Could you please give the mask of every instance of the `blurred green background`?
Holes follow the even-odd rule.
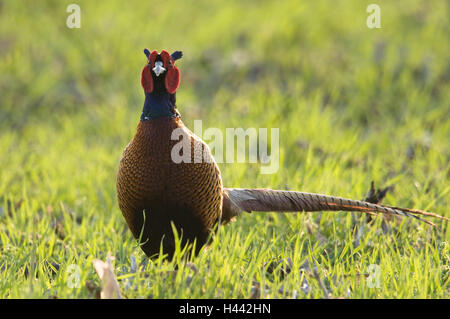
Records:
[[[388,195],[385,203],[428,210],[448,216],[450,180],[450,34],[448,1],[375,1],[381,8],[381,29],[369,29],[366,25],[368,1],[107,1],[0,1],[0,267],[12,267],[13,271],[0,272],[0,297],[90,296],[85,287],[75,290],[66,289],[67,274],[61,271],[56,279],[44,273],[33,287],[23,275],[24,266],[37,260],[41,272],[44,262],[80,264],[83,280],[95,280],[91,258],[104,258],[109,250],[116,258],[117,267],[127,267],[131,253],[141,260],[146,259],[135,244],[116,204],[115,178],[121,153],[134,134],[145,97],[139,82],[141,70],[146,61],[142,48],[184,51],[184,56],[177,64],[181,71],[181,83],[177,95],[177,105],[187,126],[192,128],[193,120],[202,119],[204,127],[280,128],[280,170],[274,175],[260,175],[258,164],[219,164],[226,187],[267,187],[325,193],[362,199],[373,179],[380,186],[395,184],[395,190]],[[415,221],[400,225],[406,230],[394,238],[405,249],[396,260],[376,226],[369,237],[375,246],[361,248],[358,254],[344,244],[352,230],[349,213],[327,213],[320,219],[310,214],[279,216],[263,214],[248,215],[219,233],[222,238],[206,260],[233,265],[227,254],[234,249],[237,257],[233,264],[248,272],[221,269],[227,273],[211,271],[206,290],[166,290],[153,281],[152,297],[245,297],[250,294],[252,278],[262,276],[258,271],[268,259],[289,256],[295,242],[305,243],[298,257],[324,256],[323,249],[328,246],[328,263],[321,261],[330,274],[362,272],[371,262],[392,264],[393,272],[408,268],[398,288],[394,283],[399,277],[388,275],[384,289],[355,288],[356,280],[329,287],[331,293],[339,297],[349,286],[353,287],[351,297],[448,297],[448,234],[445,223],[440,231],[432,231]],[[75,2],[81,7],[81,29],[68,29],[66,6]],[[317,245],[319,234],[331,240],[320,244],[318,250],[303,248]],[[282,279],[274,279],[270,297],[275,297]],[[129,292],[129,297],[146,296],[145,291]],[[296,278],[283,285],[297,286],[301,280]],[[252,239],[244,245],[244,235],[250,233]],[[242,245],[230,245],[241,235]],[[319,288],[310,296],[321,297]],[[429,257],[433,263],[421,263]]]

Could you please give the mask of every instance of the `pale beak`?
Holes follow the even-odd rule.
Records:
[[[163,62],[159,61],[156,61],[155,63],[155,67],[152,69],[156,76],[158,76],[167,70],[163,67]]]

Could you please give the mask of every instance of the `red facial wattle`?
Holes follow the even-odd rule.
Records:
[[[182,53],[178,51],[173,54],[177,53],[174,59],[166,50],[162,50],[160,54],[161,58],[163,62],[163,66],[167,71],[165,79],[165,87],[168,93],[173,94],[175,93],[179,86],[180,78],[180,73],[179,69],[175,65],[175,59],[181,58]],[[155,61],[158,55],[157,51],[155,50],[150,53],[147,49],[143,52],[145,52],[148,57],[148,61],[147,65],[143,69],[141,75],[141,84],[144,89],[145,93],[151,93],[154,87],[153,82],[152,74],[151,72],[155,65]]]

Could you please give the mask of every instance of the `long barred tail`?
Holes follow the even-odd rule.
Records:
[[[355,211],[367,213],[379,213],[410,217],[417,219],[430,225],[436,226],[435,224],[418,216],[426,216],[433,217],[449,221],[450,219],[433,213],[412,209],[403,208],[374,204],[363,201],[355,200],[332,196],[304,192],[288,191],[265,189],[250,189],[224,188],[223,217],[226,221],[243,212],[261,211],[274,212],[292,212],[337,211]]]

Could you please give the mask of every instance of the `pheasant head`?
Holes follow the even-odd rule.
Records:
[[[148,60],[141,73],[141,84],[146,93],[151,93],[154,91],[158,91],[162,93],[167,92],[170,94],[174,94],[178,88],[180,80],[180,71],[175,65],[175,61],[183,56],[181,51],[176,51],[170,55],[166,50],[162,50],[160,54],[155,50],[150,53],[149,49],[144,49],[144,52]]]

